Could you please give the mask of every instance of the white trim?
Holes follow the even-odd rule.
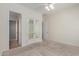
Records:
[[[16,41],[17,39],[17,20],[16,22]]]

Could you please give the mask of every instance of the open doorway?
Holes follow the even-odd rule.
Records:
[[[21,28],[20,24],[21,25],[20,19],[21,21],[21,14],[14,12],[10,11],[9,16],[9,49],[11,49],[16,48],[21,46],[20,40],[21,40],[20,34],[21,30],[20,26]]]

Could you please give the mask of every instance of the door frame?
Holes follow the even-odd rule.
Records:
[[[21,23],[22,15],[20,13],[12,11],[9,11],[9,22],[10,20],[10,14],[11,12],[15,13],[19,15],[18,18],[20,19],[16,20],[16,40],[18,40],[18,43],[21,47],[22,46],[22,42],[21,44],[22,40],[22,36],[21,38],[22,34],[22,21]],[[17,34],[17,27],[17,22],[19,22],[19,34]],[[19,39],[17,39],[17,35],[19,36]],[[9,46],[9,50],[10,49],[10,45]],[[9,36],[9,40],[10,41],[10,38]],[[10,28],[10,23],[9,26]],[[8,35],[10,36],[10,34]],[[9,44],[10,44],[10,42],[9,42]],[[10,31],[9,30],[9,32],[10,32]],[[17,48],[17,47],[16,46],[16,48]]]

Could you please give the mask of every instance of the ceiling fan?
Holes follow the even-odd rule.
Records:
[[[45,4],[45,9],[49,11],[54,9],[55,8],[54,5],[56,3],[50,3],[46,5]]]

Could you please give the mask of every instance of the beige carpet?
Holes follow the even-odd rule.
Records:
[[[9,45],[10,47],[9,48],[11,49],[19,47],[21,45],[19,45],[17,40],[16,39],[12,39],[9,41]]]
[[[44,42],[33,44],[26,47],[21,48],[13,49],[12,50],[3,52],[3,55],[6,56],[79,56],[79,47],[77,47],[73,46],[60,43],[52,41],[44,41]]]

